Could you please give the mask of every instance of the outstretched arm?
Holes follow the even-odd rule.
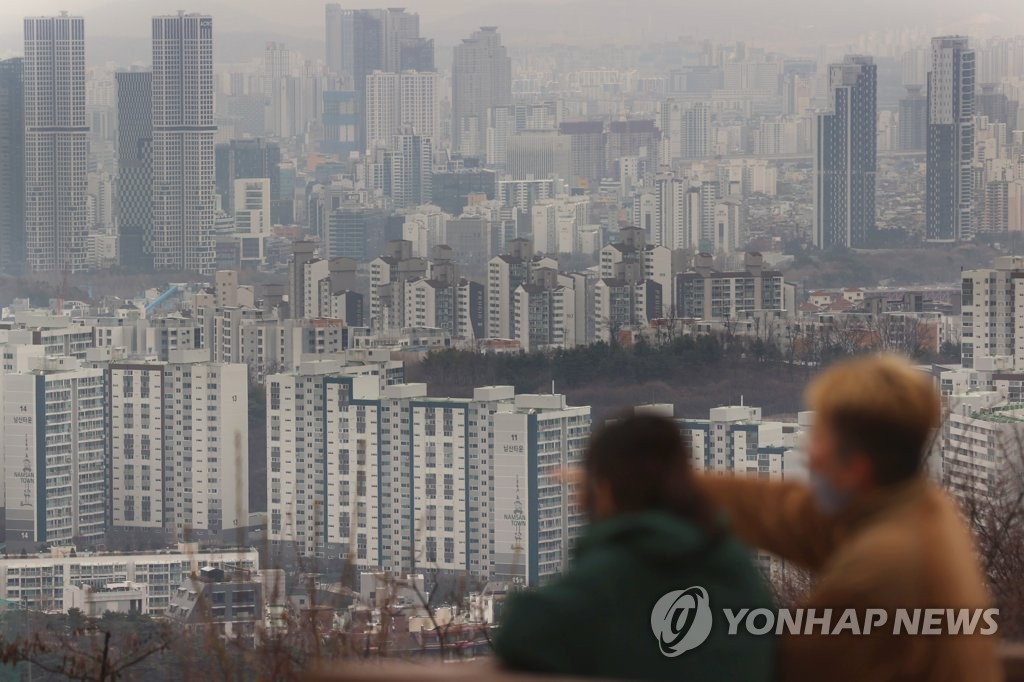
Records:
[[[830,519],[819,509],[806,485],[748,479],[731,476],[703,475],[698,480],[714,503],[726,513],[737,536],[749,544],[810,569],[818,569],[833,550],[835,543],[835,528]]]

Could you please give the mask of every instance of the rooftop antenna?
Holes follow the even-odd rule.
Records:
[[[555,393],[555,381],[556,380],[552,379],[551,384],[551,394],[554,395]]]
[[[740,401],[740,406],[743,407],[744,405],[744,398],[743,394],[741,394]]]

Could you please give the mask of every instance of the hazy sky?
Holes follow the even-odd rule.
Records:
[[[632,43],[671,39],[683,35],[725,40],[739,39],[768,47],[812,49],[820,44],[850,42],[871,31],[915,29],[928,32],[970,31],[974,35],[1024,33],[1024,0],[983,0],[976,2],[945,0],[855,0],[840,3],[811,0],[610,0],[352,0],[340,3],[347,7],[404,6],[421,14],[422,35],[435,37],[440,45],[451,45],[481,24],[498,24],[508,44],[563,42],[576,44],[609,42]],[[273,34],[297,43],[323,41],[323,0],[0,0],[0,51],[20,51],[21,17],[30,14],[49,14],[64,9],[87,18],[87,36],[148,40],[149,17],[182,9],[213,14],[216,33]],[[254,56],[262,50],[254,45]]]

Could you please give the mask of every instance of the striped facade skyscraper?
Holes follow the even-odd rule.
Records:
[[[118,175],[118,222],[120,230],[121,264],[133,269],[143,270],[152,268],[152,73],[148,71],[124,71],[116,73],[118,130],[117,141]]]
[[[842,63],[832,64],[829,68],[829,83],[832,102],[831,111],[817,115],[815,123],[814,150],[814,244],[820,248],[842,247],[849,248],[866,248],[873,239],[876,225],[875,200],[877,157],[877,68],[870,56],[848,55]]]
[[[927,161],[925,210],[927,240],[935,242],[954,242],[973,238],[972,210],[974,194],[972,168],[974,154],[975,74],[975,52],[968,47],[968,38],[963,36],[946,36],[932,38],[932,64],[928,76],[926,154]]]
[[[24,57],[25,193],[24,197],[25,255],[28,269],[35,272],[76,271],[86,269],[88,252],[87,197],[88,126],[86,120],[84,19],[64,14],[54,17],[31,17],[24,20]]]
[[[23,60],[19,58],[0,60],[0,159],[5,160],[0,165],[0,271],[5,273],[20,272],[24,267],[24,136],[24,99]]]
[[[153,73],[152,78],[152,191],[153,195],[152,256],[156,270],[183,270],[208,274],[214,269],[214,241],[213,237],[215,172],[214,149],[214,97],[212,20],[210,16],[180,12],[176,15],[154,17],[152,24]]]

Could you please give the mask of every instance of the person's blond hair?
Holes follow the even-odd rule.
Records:
[[[941,406],[939,396],[929,376],[913,367],[906,359],[895,355],[884,354],[858,358],[839,362],[822,373],[811,383],[806,392],[806,401],[817,419],[833,431],[843,452],[859,452],[868,456],[873,463],[877,482],[881,484],[897,483],[918,473],[934,433],[940,424]]]

